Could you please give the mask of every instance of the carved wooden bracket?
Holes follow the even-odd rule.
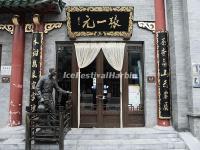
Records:
[[[33,31],[33,24],[25,24],[25,33],[32,33]]]
[[[44,33],[47,33],[55,29],[57,29],[61,28],[63,23],[46,23],[44,29]]]
[[[47,33],[55,29],[58,29],[62,27],[63,23],[45,23],[44,32],[44,33],[48,34]],[[14,25],[10,24],[0,24],[0,30],[4,30],[10,33],[11,34],[13,34],[14,29]],[[25,33],[32,33],[33,31],[33,24],[25,24]]]
[[[153,33],[155,33],[155,22],[138,22],[138,27],[151,31]]]
[[[5,30],[11,34],[13,34],[14,29],[14,25],[8,24],[0,24],[0,30]]]

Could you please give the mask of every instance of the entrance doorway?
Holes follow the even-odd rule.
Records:
[[[100,127],[109,128],[109,127],[113,128],[120,127],[120,80],[119,78],[115,78],[119,72],[114,70],[109,64],[101,51],[98,55],[96,59],[90,65],[85,68],[81,69],[81,76],[82,76],[80,84],[81,84],[80,110],[80,127]]]
[[[120,127],[120,78],[115,77],[120,73],[110,66],[102,52],[100,52],[94,61],[88,66],[84,68],[80,69],[81,73],[80,88],[80,127],[89,127],[116,128]],[[140,127],[144,126],[144,100],[143,57],[143,45],[139,44],[131,43],[126,45],[124,56],[124,60],[122,72],[123,76],[122,81],[122,109],[123,127]],[[78,121],[78,76],[77,78],[78,67],[76,58],[75,47],[73,43],[61,43],[57,42],[57,61],[58,83],[63,89],[72,91],[72,127],[77,127]],[[64,104],[66,98],[64,96],[62,100],[63,104]],[[130,76],[125,76],[126,73]],[[92,77],[90,76],[95,75]]]

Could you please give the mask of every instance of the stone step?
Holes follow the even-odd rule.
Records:
[[[163,133],[168,134],[173,133],[171,134],[178,133],[173,129],[168,129],[170,130],[165,129],[165,131],[163,128],[163,130],[155,128],[150,128],[142,127],[140,128],[72,128],[69,133],[72,134],[102,134],[102,133],[107,134],[114,134],[112,133],[117,134],[146,134]]]
[[[83,129],[73,129],[65,136],[64,145],[65,150],[186,150],[185,143],[179,138],[178,134],[175,130],[171,129],[155,128],[122,128],[124,129],[116,128],[87,128]],[[18,130],[11,132],[1,132],[0,141],[0,150],[25,150],[25,134],[24,130]],[[43,145],[37,145],[32,145],[33,150],[58,150],[58,144],[51,145],[47,144]]]
[[[144,139],[140,139],[136,140],[76,140],[78,141],[72,140],[65,140],[64,147],[67,150],[175,150],[173,149],[181,150],[186,149],[185,144],[181,141],[177,141],[173,142],[162,140],[154,140],[150,139],[142,140]],[[20,140],[21,139],[16,139],[13,141],[8,141],[0,145],[0,149],[3,150],[3,149],[8,150],[24,150],[25,144],[24,146],[24,141]],[[58,145],[32,145],[32,149],[35,150],[56,150],[58,149]]]
[[[24,133],[22,134],[6,134],[0,135],[0,140],[12,138],[10,139],[25,139],[25,134]]]
[[[177,138],[178,136],[177,132],[173,130],[165,131],[156,130],[151,128],[122,128],[124,129],[116,128],[107,129],[105,128],[93,128],[91,129],[73,129],[69,132],[65,138],[66,140],[75,139],[85,140],[94,139],[99,139],[97,140],[105,139],[109,140],[110,139],[152,139],[169,138]]]
[[[176,138],[179,136],[175,133],[171,134],[158,133],[152,134],[70,134],[70,133],[65,136],[66,141],[67,140],[71,140],[69,139],[74,140],[78,139],[81,140],[91,140],[89,139],[93,140],[94,139],[99,140],[103,139],[107,140],[112,139],[127,139],[125,140],[130,139],[154,139],[167,138],[171,139],[172,138]]]
[[[153,150],[174,149],[184,149],[186,148],[184,143],[182,140],[178,139],[169,141],[168,139],[159,139],[161,140],[155,139],[136,139],[132,140],[65,140],[65,147],[69,148],[67,149],[72,149],[72,150],[76,148],[81,149],[89,149],[93,150],[98,149],[107,149],[105,150],[112,149],[146,149]]]
[[[88,133],[74,133],[70,131],[65,137],[66,140],[75,139],[82,139],[86,140],[93,139],[100,139],[98,140],[104,139],[108,139],[106,140],[113,139],[152,139],[169,138],[177,138],[178,136],[178,134],[176,132],[172,133],[130,133],[116,132],[118,133],[113,132],[107,133],[103,132],[99,133],[92,133],[94,132]],[[13,139],[17,138],[18,139],[24,139],[25,137],[25,133],[22,133],[18,134],[1,134],[0,139],[0,140],[3,139],[13,138]]]

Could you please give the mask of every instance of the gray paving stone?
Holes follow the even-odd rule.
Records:
[[[65,138],[64,142],[64,146],[65,150],[163,150],[184,149],[186,148],[184,142],[179,138],[178,133],[172,128],[166,128],[156,127],[154,128],[126,128],[122,129],[118,128],[111,128],[113,129],[108,128],[76,129],[72,129]],[[25,148],[25,144],[23,139],[16,139],[10,138],[5,141],[1,142],[0,150],[21,150]],[[52,145],[46,144],[40,145],[36,145],[32,145],[33,150],[58,150],[58,145]],[[22,128],[21,130],[21,134],[24,132]],[[22,137],[18,131],[19,137]],[[14,132],[13,130],[10,134]]]

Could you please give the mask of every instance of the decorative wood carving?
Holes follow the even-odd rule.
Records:
[[[44,33],[47,33],[55,29],[58,29],[62,27],[62,23],[46,23],[45,26]]]
[[[11,34],[13,34],[14,29],[14,25],[8,24],[0,24],[0,30],[5,30]]]
[[[33,31],[33,24],[26,24],[25,27],[25,32],[28,33],[32,33]]]
[[[59,22],[57,23],[45,23],[45,28],[44,33],[46,33],[46,34],[55,29],[58,29],[62,27],[63,23]],[[0,30],[4,30],[10,33],[11,34],[13,34],[14,29],[14,25],[10,24],[0,24]],[[33,24],[25,24],[25,32],[28,33],[32,33],[33,31]]]
[[[153,33],[155,33],[155,22],[138,22],[138,27],[151,31]]]

